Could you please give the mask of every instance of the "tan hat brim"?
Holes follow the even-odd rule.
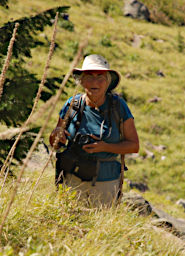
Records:
[[[101,68],[89,69],[81,69],[77,68],[73,69],[72,74],[73,72],[73,76],[76,80],[80,76],[82,72],[87,71],[96,71],[100,70],[109,71],[109,72],[111,76],[111,82],[109,86],[108,91],[110,91],[117,87],[117,86],[119,83],[121,79],[121,77],[119,73],[117,71],[109,69],[103,68],[99,67]]]

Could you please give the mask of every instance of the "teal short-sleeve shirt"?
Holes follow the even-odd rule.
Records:
[[[113,116],[111,119],[111,124],[112,128],[110,129],[109,121],[104,119],[101,113],[108,108],[108,97],[106,97],[104,104],[100,106],[98,110],[89,106],[85,105],[83,113],[82,118],[78,132],[83,135],[88,134],[92,134],[100,138],[100,132],[102,135],[102,140],[108,143],[116,143],[120,141],[120,134]],[[109,181],[114,180],[119,178],[121,170],[121,165],[119,161],[104,162],[100,161],[100,167],[98,173],[97,181]],[[120,114],[124,121],[130,118],[134,118],[129,108],[124,100],[117,95],[112,96],[117,98],[120,102]],[[77,119],[76,115],[70,124],[67,131],[71,134],[68,138],[70,143],[74,137],[76,132],[75,123]],[[117,154],[105,152],[96,153],[90,154],[99,158],[109,158],[116,157]],[[66,113],[72,98],[71,96],[66,102],[61,110],[59,114],[61,119],[63,119]],[[88,154],[83,149],[84,156]],[[103,126],[102,124],[103,121]]]

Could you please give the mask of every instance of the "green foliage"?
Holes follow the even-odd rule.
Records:
[[[122,15],[121,6],[119,1],[103,0],[101,0],[100,3],[100,5],[104,13],[112,16]]]
[[[111,40],[110,35],[104,35],[100,42],[102,46],[109,47],[113,46],[112,45],[112,44]]]
[[[59,20],[58,25],[63,28],[72,32],[74,31],[74,25],[71,21],[65,20]]]
[[[19,126],[26,120],[32,109],[34,99],[36,95],[40,81],[36,78],[36,74],[30,73],[24,66],[26,57],[32,58],[31,49],[44,44],[36,38],[37,31],[43,31],[46,25],[53,26],[53,20],[58,10],[59,14],[59,20],[61,21],[68,16],[64,12],[70,7],[59,7],[57,8],[53,8],[31,17],[25,17],[15,21],[6,23],[4,26],[0,28],[0,64],[3,65],[4,55],[6,55],[8,45],[16,22],[20,23],[13,50],[13,59],[11,60],[11,64],[6,75],[6,79],[4,85],[0,108],[0,123],[5,124],[8,126]],[[54,77],[47,80],[44,90],[41,95],[41,100],[46,101],[53,95],[54,95],[59,86],[63,79],[61,79]],[[23,157],[25,157],[25,153],[29,148],[34,138],[27,133],[27,137],[22,140],[17,146],[15,159],[19,160]],[[1,146],[0,161],[3,162],[11,147],[15,139],[10,140],[1,141]],[[65,29],[71,29],[72,25],[68,20],[65,20]],[[68,27],[68,23],[71,25]]]
[[[70,39],[70,41],[66,41],[65,45],[64,46],[64,56],[68,61],[72,61],[73,60],[74,56],[77,52],[78,48],[78,41],[74,40],[71,41]]]
[[[180,34],[182,33],[178,32],[177,40],[178,44],[177,46],[178,50],[180,53],[184,52],[185,46],[184,37]]]
[[[175,24],[179,26],[184,26],[185,24],[185,18],[184,14],[185,10],[184,1],[182,0],[142,0],[143,3],[149,8],[151,15],[151,20],[156,23],[160,23],[166,25],[170,25]]]
[[[8,4],[7,6],[8,0],[0,0],[0,5],[4,7],[8,8]]]
[[[172,236],[167,236],[165,231],[155,229],[151,224],[151,218],[147,217],[139,216],[137,210],[133,211],[123,203],[116,207],[98,209],[87,207],[76,191],[66,186],[60,186],[58,192],[53,191],[55,186],[51,182],[51,170],[49,167],[39,185],[38,190],[35,192],[29,205],[25,207],[25,203],[30,194],[30,188],[34,184],[39,172],[32,171],[32,177],[26,185],[21,184],[19,188],[19,196],[17,196],[11,212],[3,230],[1,241],[1,245],[4,250],[4,254],[0,251],[0,255],[11,255],[11,256],[24,254],[28,256],[35,255],[85,255],[88,253],[90,255],[131,255],[131,256],[148,254],[149,255],[174,255],[183,256],[182,245]],[[8,184],[3,192],[2,197],[6,204],[8,197],[7,191],[11,184]],[[165,203],[166,208],[172,209],[170,204],[163,198],[158,196],[158,201]],[[26,178],[29,177],[30,169],[26,174]],[[148,194],[147,198],[152,198],[152,195]],[[176,207],[176,213],[180,210]],[[6,239],[8,236],[8,244]]]
[[[84,54],[96,53],[101,54],[107,58],[112,68],[119,71],[122,77],[120,84],[116,91],[126,98],[134,117],[140,140],[140,151],[138,155],[126,155],[126,162],[129,169],[125,174],[125,178],[137,182],[146,182],[150,190],[142,194],[144,198],[157,207],[178,218],[184,218],[183,208],[174,204],[178,199],[184,197],[185,164],[184,159],[184,117],[184,97],[185,83],[184,72],[185,60],[181,44],[185,36],[185,32],[175,25],[176,21],[172,21],[166,14],[162,14],[169,25],[174,23],[173,27],[129,19],[122,16],[105,14],[100,7],[100,1],[92,0],[92,5],[89,1],[67,0],[67,4],[72,5],[70,16],[75,25],[75,30],[62,33],[60,27],[57,36],[58,47],[54,56],[49,76],[57,76],[63,79],[63,75],[67,70],[74,53],[75,43],[86,37],[88,28],[92,27],[92,34]],[[180,256],[184,255],[183,242],[162,229],[153,226],[151,217],[140,217],[137,212],[132,212],[125,204],[109,209],[93,209],[87,206],[79,199],[77,194],[69,188],[61,187],[59,193],[55,193],[54,178],[54,166],[50,165],[42,177],[29,205],[25,210],[25,204],[48,156],[43,159],[43,152],[39,152],[30,162],[19,188],[13,205],[4,227],[1,240],[4,251],[0,251],[0,256],[13,255],[94,255],[156,255],[173,255]],[[31,50],[33,65],[27,66],[31,71],[36,70],[41,78],[42,72],[40,66],[46,54],[46,47],[42,45]],[[58,113],[67,97],[62,95],[60,100],[44,134],[46,145],[51,131],[55,126],[58,118]],[[0,202],[0,212],[2,213],[9,202],[12,183],[12,179],[5,185]],[[53,84],[58,87],[58,81],[49,82],[41,99],[45,100],[49,98],[48,93],[54,93]],[[55,2],[37,0],[38,10],[54,7]],[[111,35],[112,47],[104,47],[100,42],[104,35]],[[133,34],[142,35],[141,39],[142,43],[140,47],[132,47]],[[74,92],[74,85],[71,80],[66,91],[70,97]],[[27,1],[27,12],[30,13],[35,1]],[[45,115],[37,121],[40,126],[44,123]],[[154,147],[164,145],[165,149],[159,151]],[[160,2],[156,0],[156,9],[159,13]],[[131,190],[125,182],[123,191]],[[164,78],[156,73],[160,70],[165,74]],[[150,100],[158,96],[161,100],[154,102]],[[154,157],[150,158],[146,150],[153,153]],[[36,158],[39,163],[34,169]],[[172,8],[167,1],[166,8]],[[119,2],[116,0],[111,0],[112,4]],[[18,13],[10,6],[9,10]],[[180,15],[174,10],[174,16]],[[16,1],[15,8],[20,1]],[[155,1],[148,1],[153,5]],[[121,6],[124,1],[119,1]],[[50,33],[49,27],[46,34]],[[17,8],[20,14],[21,8]],[[182,38],[178,38],[178,32]]]
[[[33,100],[36,95],[37,90],[39,81],[37,80],[33,74],[29,74],[27,71],[14,66],[14,71],[17,71],[16,76],[15,76],[11,78],[7,78],[5,81],[4,88],[4,92],[2,96],[0,110],[0,123],[4,123],[8,126],[16,126],[21,124],[26,119],[32,108]]]
[[[3,27],[0,28],[0,53],[4,55],[6,55],[7,50],[9,42],[11,38],[14,27],[17,22],[20,24],[18,30],[18,34],[17,32],[15,44],[13,48],[13,56],[16,58],[21,58],[21,54],[27,57],[31,57],[31,48],[34,48],[43,43],[34,38],[34,34],[35,36],[37,31],[43,31],[45,26],[47,25],[51,26],[53,24],[52,20],[53,20],[55,16],[57,11],[61,13],[65,12],[69,7],[59,7],[57,8],[53,8],[39,14],[32,17],[25,17],[15,21],[6,23]]]

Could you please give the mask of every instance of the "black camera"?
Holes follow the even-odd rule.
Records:
[[[74,143],[81,146],[88,144],[94,143],[95,141],[90,134],[88,134],[82,135],[84,134],[77,133],[74,139]]]

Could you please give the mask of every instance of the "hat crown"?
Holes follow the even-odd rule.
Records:
[[[92,70],[90,69],[95,70],[108,70],[110,68],[109,65],[108,61],[103,57],[99,55],[95,54],[87,56],[86,56],[83,63],[82,68],[84,70]]]

